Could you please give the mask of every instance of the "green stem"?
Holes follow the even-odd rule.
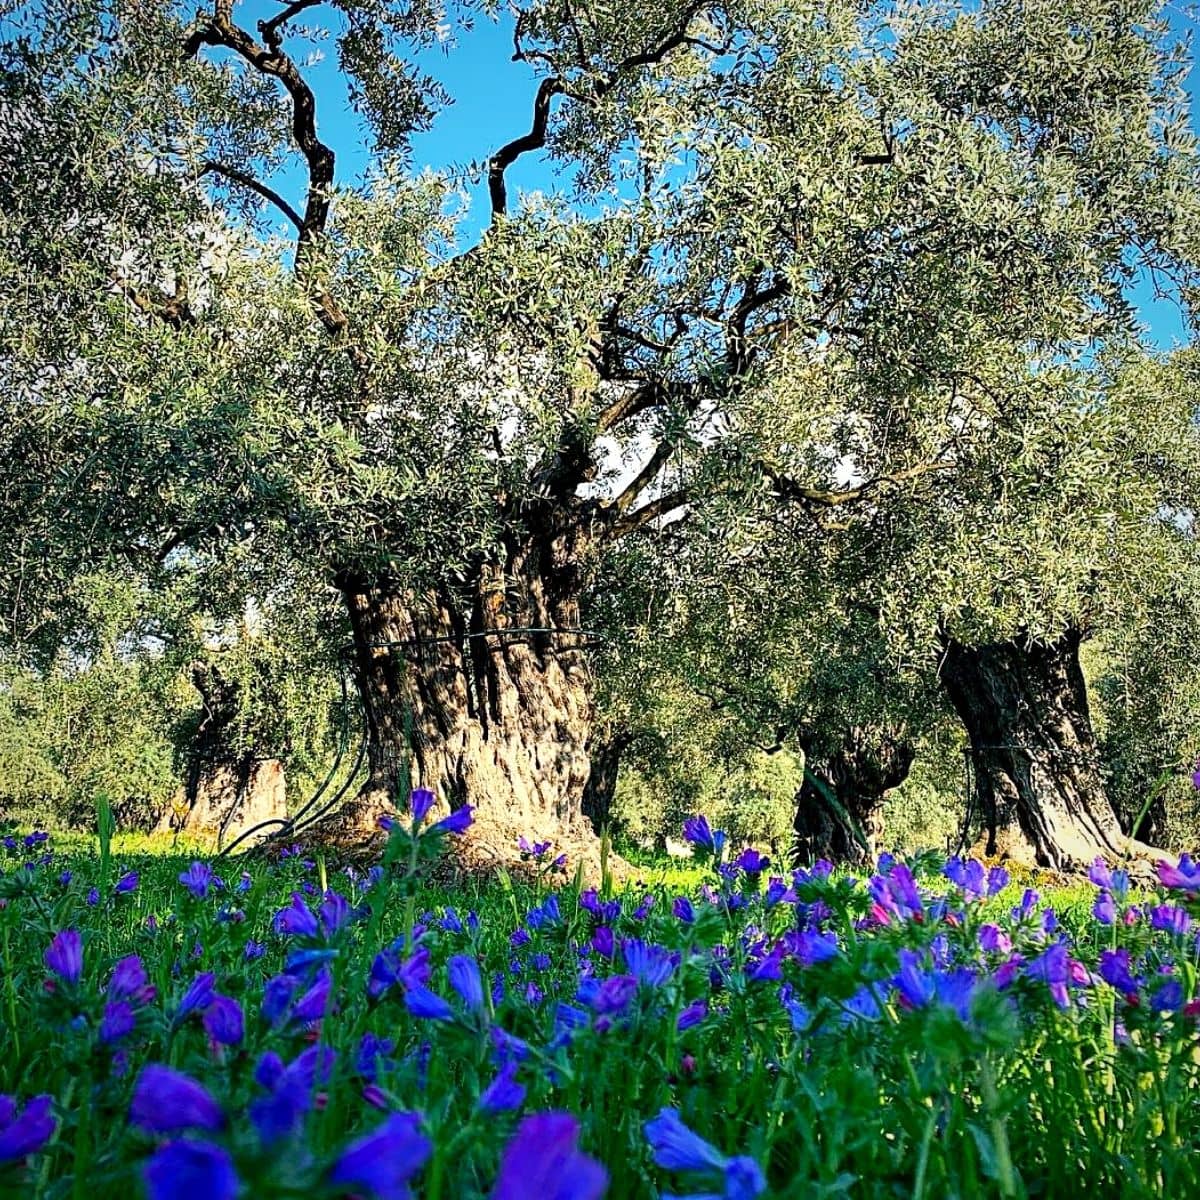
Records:
[[[930,1111],[921,1142],[914,1185],[913,1200],[923,1200],[928,1165],[933,1136],[936,1128],[937,1112],[935,1108]]]
[[[14,985],[15,973],[10,954],[8,925],[6,921],[3,928],[4,936],[4,968],[8,1001],[9,1017],[9,1026],[12,1035],[14,1051],[14,1059],[20,1060],[20,1045],[17,1022],[15,986]]]
[[[988,1114],[996,1156],[1001,1196],[1007,1199],[1020,1195],[1005,1124],[1001,1116],[997,1089],[990,1059],[985,1054],[981,1064],[981,1080],[984,1103]]]

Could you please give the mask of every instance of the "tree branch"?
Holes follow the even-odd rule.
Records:
[[[488,182],[492,213],[492,224],[507,211],[507,191],[505,173],[512,164],[525,153],[544,147],[551,103],[554,97],[563,93],[563,85],[558,79],[551,78],[542,80],[535,96],[532,125],[528,133],[512,140],[498,150],[490,159],[488,165]]]
[[[258,29],[265,43],[274,51],[279,51],[282,41],[281,28],[306,9],[322,4],[325,0],[294,0],[272,19],[258,22]]]
[[[313,5],[296,0],[273,21],[265,23],[271,45],[263,46],[232,20],[232,0],[217,0],[212,18],[189,35],[184,44],[184,58],[194,58],[204,45],[231,49],[261,74],[278,79],[289,96],[293,141],[306,161],[308,178],[305,207],[297,228],[296,275],[311,288],[315,312],[327,331],[336,338],[347,335],[349,320],[323,282],[313,277],[313,252],[328,223],[335,163],[335,153],[316,134],[316,98],[291,57],[281,50],[278,31],[283,19]],[[349,345],[349,351],[357,369],[365,372],[369,365],[360,347]]]
[[[643,491],[656,477],[663,466],[668,461],[675,449],[675,445],[665,438],[657,444],[652,454],[635,476],[618,495],[606,507],[618,515],[623,515],[629,510]]]
[[[298,231],[303,228],[303,219],[296,209],[280,194],[248,173],[228,164],[207,159],[201,166],[198,177],[208,174],[218,174],[254,192],[274,205],[291,221]]]
[[[763,465],[761,469],[781,500],[801,504],[812,509],[831,508],[858,501],[882,487],[898,486],[932,474],[955,470],[956,464],[936,458],[899,471],[882,474],[854,487],[842,489],[824,489],[804,485]]]
[[[529,132],[514,139],[503,146],[488,160],[488,182],[492,211],[492,224],[507,211],[507,192],[505,173],[523,154],[543,148],[545,144],[551,103],[555,96],[571,94],[565,81],[559,75],[542,79],[535,97],[532,122]],[[586,95],[578,97],[594,103],[614,88],[623,76],[641,67],[659,63],[669,54],[689,41],[687,28],[702,6],[702,0],[693,0],[685,9],[673,33],[657,45],[619,61],[605,77],[593,84]],[[521,32],[519,22],[514,32],[514,59],[525,60],[535,56],[520,46]],[[577,43],[582,50],[582,39]]]
[[[646,503],[637,509],[617,519],[609,525],[606,536],[608,540],[617,540],[687,504],[689,500],[688,492],[683,488],[662,495]]]

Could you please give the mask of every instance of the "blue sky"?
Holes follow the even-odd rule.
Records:
[[[528,130],[537,78],[528,65],[512,61],[512,22],[494,22],[481,17],[470,31],[456,30],[452,47],[428,50],[417,59],[421,69],[438,80],[455,101],[440,111],[430,131],[417,135],[413,144],[413,166],[465,172],[472,162],[480,162],[506,141]],[[339,182],[352,182],[369,163],[369,155],[362,125],[348,103],[344,82],[338,74],[332,44],[327,42],[323,59],[309,66],[305,72],[318,96],[319,133],[337,151]],[[1156,298],[1147,280],[1136,289],[1135,300],[1152,340],[1165,349],[1185,341],[1187,336],[1179,308],[1172,300]],[[521,160],[509,172],[509,192],[552,189],[555,179],[545,160],[531,155]],[[471,213],[463,232],[469,235],[480,231],[488,218],[486,187],[482,180],[471,187]],[[1173,28],[1182,36],[1198,27],[1194,11],[1190,16],[1183,5],[1169,4],[1166,9]],[[239,16],[251,26],[258,17],[278,10],[260,0],[251,0],[240,8]],[[1193,67],[1187,88],[1194,99],[1200,94],[1200,68]],[[281,186],[298,186],[298,177],[282,177]],[[1197,101],[1192,120],[1200,130],[1200,105]]]

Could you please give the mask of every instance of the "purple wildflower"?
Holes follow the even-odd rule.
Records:
[[[1025,967],[1025,974],[1030,978],[1042,980],[1048,985],[1052,997],[1058,1007],[1066,1009],[1069,1004],[1067,985],[1070,978],[1070,964],[1067,946],[1060,942],[1050,946],[1041,954],[1027,963]]]
[[[756,876],[762,873],[770,864],[770,860],[754,848],[745,848],[734,861],[735,865],[748,875]]]
[[[1121,948],[1114,950],[1106,950],[1101,953],[1098,971],[1101,978],[1116,990],[1128,996],[1136,996],[1142,983],[1141,977],[1134,977],[1131,972],[1131,957],[1128,949]]]
[[[335,892],[329,891],[325,896],[319,911],[320,925],[326,937],[331,938],[354,919],[355,911],[346,898]]]
[[[690,1004],[679,1013],[676,1024],[677,1031],[683,1031],[701,1023],[708,1014],[708,1002],[704,999],[698,999]]]
[[[20,1160],[42,1148],[53,1134],[57,1123],[51,1112],[52,1099],[50,1095],[40,1095],[29,1100],[22,1111],[18,1115],[16,1101],[12,1096],[0,1095],[0,1164]]]
[[[1190,917],[1186,910],[1177,906],[1165,905],[1160,905],[1151,909],[1149,913],[1151,928],[1169,932],[1176,936],[1181,937],[1185,935],[1190,927],[1191,921]]]
[[[129,1000],[138,1004],[148,1003],[155,996],[155,988],[149,983],[141,958],[137,954],[125,956],[114,965],[107,988],[107,995],[110,1001]]]
[[[525,1117],[505,1150],[491,1200],[588,1200],[599,1200],[607,1190],[608,1176],[602,1165],[578,1149],[579,1124],[575,1117],[568,1113],[546,1112]]]
[[[525,1101],[526,1087],[516,1080],[517,1063],[510,1061],[501,1067],[497,1075],[479,1097],[479,1108],[486,1112],[494,1112],[515,1110]]]
[[[211,866],[201,861],[194,861],[189,868],[178,876],[178,880],[193,897],[202,900],[206,898],[215,883],[215,874]]]
[[[220,1045],[235,1046],[242,1042],[244,1035],[244,1015],[241,1007],[237,1001],[230,997],[218,994],[213,996],[211,1002],[204,1012],[202,1023],[206,1031],[213,1042]]]
[[[1177,1011],[1183,1006],[1184,996],[1182,984],[1178,979],[1169,978],[1158,987],[1152,994],[1150,1000],[1150,1008],[1156,1012],[1172,1012]]]
[[[215,992],[215,973],[205,972],[195,977],[182,997],[174,1017],[175,1024],[181,1023],[194,1012],[203,1012],[212,1002]]]
[[[239,1182],[232,1160],[223,1148],[204,1141],[179,1140],[166,1143],[156,1151],[143,1169],[143,1176],[149,1200],[236,1200]]]
[[[432,1143],[421,1133],[419,1118],[413,1113],[396,1113],[389,1117],[380,1128],[350,1144],[333,1165],[328,1174],[330,1183],[348,1186],[353,1191],[367,1193],[379,1200],[407,1200],[412,1195],[408,1182],[422,1167],[432,1152]]]
[[[123,999],[110,1002],[105,1006],[99,1028],[99,1037],[102,1044],[110,1046],[124,1039],[134,1030],[136,1019],[132,1005]]]
[[[446,817],[434,823],[429,829],[434,832],[461,835],[472,823],[473,819],[472,815],[473,811],[472,806],[463,806],[453,811]]]
[[[332,983],[332,976],[327,968],[319,973],[315,982],[294,1004],[289,1019],[299,1023],[308,1023],[322,1019],[325,1015],[329,1000]]]
[[[1160,881],[1165,887],[1190,891],[1200,891],[1200,864],[1196,863],[1189,854],[1182,854],[1177,865],[1173,867],[1164,860],[1157,863],[1157,873]]]
[[[427,788],[416,788],[411,791],[410,798],[410,807],[413,818],[414,825],[420,824],[433,808],[436,802],[435,792]]]
[[[67,929],[56,934],[44,954],[45,965],[65,983],[72,985],[78,984],[82,974],[82,941],[78,931]]]
[[[591,1001],[591,1007],[599,1014],[613,1015],[624,1011],[635,996],[638,984],[637,979],[630,975],[614,975],[603,980]]]
[[[299,1130],[303,1117],[312,1107],[312,1094],[317,1082],[325,1082],[331,1072],[335,1056],[333,1051],[326,1047],[314,1046],[297,1057],[294,1062],[286,1067],[276,1053],[267,1052],[260,1058],[255,1071],[255,1080],[270,1093],[252,1101],[249,1107],[250,1118],[263,1144],[270,1146],[294,1134]]]
[[[143,1069],[135,1086],[130,1109],[130,1122],[152,1133],[170,1133],[191,1128],[218,1130],[224,1126],[224,1118],[218,1103],[203,1086],[189,1077],[161,1064],[150,1064]]]
[[[311,938],[319,937],[320,929],[317,918],[310,909],[300,893],[294,892],[289,906],[277,912],[272,922],[275,932],[285,934]]]
[[[300,982],[299,978],[286,974],[280,974],[269,979],[264,987],[261,1008],[261,1015],[268,1025],[275,1026],[281,1023],[285,1016]]]
[[[114,893],[120,895],[131,893],[137,889],[139,881],[139,875],[137,871],[130,871],[121,876],[114,887]]]
[[[356,1073],[369,1082],[375,1083],[381,1070],[390,1070],[394,1065],[394,1061],[391,1057],[395,1049],[395,1044],[391,1039],[381,1038],[373,1032],[369,1031],[362,1036],[354,1062]]]

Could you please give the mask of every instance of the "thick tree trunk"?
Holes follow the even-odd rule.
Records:
[[[796,848],[798,859],[808,863],[819,859],[860,864],[873,861],[882,831],[882,808],[887,792],[905,781],[915,756],[915,749],[903,733],[854,726],[846,731],[843,741],[832,754],[823,757],[811,752],[807,755],[804,782],[798,795],[795,820]]]
[[[287,815],[285,779],[282,761],[255,757],[252,752],[236,749],[230,732],[238,716],[239,696],[237,685],[224,677],[217,668],[201,662],[192,666],[192,679],[203,701],[203,709],[188,759],[185,781],[179,797],[158,823],[157,832],[177,834],[221,848],[265,821],[270,823],[262,835],[269,835]]]
[[[520,834],[566,845],[592,837],[581,807],[589,772],[587,745],[593,722],[591,678],[579,628],[579,542],[558,535],[511,547],[506,562],[483,565],[466,587],[455,592],[397,593],[351,580],[341,581],[354,637],[358,685],[367,716],[370,776],[349,819],[360,832],[370,829],[407,786],[429,786],[450,808],[468,803],[475,808],[473,838],[502,858]]]
[[[1081,634],[1073,628],[1048,645],[1022,639],[971,647],[947,638],[939,677],[967,730],[975,779],[974,796],[987,826],[986,853],[998,853],[1062,870],[1083,866],[1098,856],[1112,858],[1125,852],[1125,841],[1105,792],[1079,656]]]
[[[594,738],[588,748],[590,763],[590,773],[582,801],[583,814],[588,818],[597,834],[601,833],[609,825],[622,756],[633,740],[633,734],[627,730],[618,729],[609,731],[603,738]]]

